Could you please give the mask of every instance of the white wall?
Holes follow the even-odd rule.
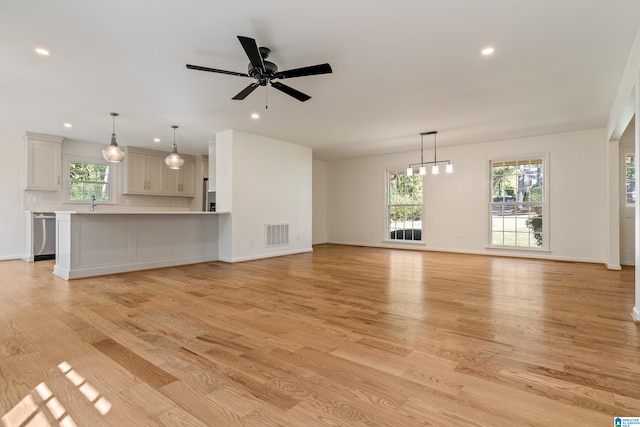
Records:
[[[327,243],[327,162],[322,160],[313,159],[313,198],[312,202],[313,214],[312,240],[313,244]]]
[[[220,248],[220,258],[225,261],[233,262],[279,255],[311,251],[312,231],[312,152],[310,148],[235,130],[230,130],[216,134],[216,189],[217,207],[220,212],[227,211],[230,205],[231,217],[226,221],[222,220],[219,230]],[[289,224],[290,237],[288,246],[265,248],[265,224]]]
[[[15,259],[23,257],[27,251],[26,242],[26,215],[23,211],[22,202],[24,182],[25,146],[22,132],[1,132],[0,137],[0,146],[6,160],[0,170],[0,260]]]
[[[427,245],[382,242],[385,235],[385,170],[391,167],[405,167],[421,159],[419,151],[327,162],[327,233],[329,242],[336,243],[461,252],[533,256],[545,258],[593,262],[604,262],[607,250],[607,170],[606,133],[605,128],[587,131],[566,133],[442,148],[438,149],[438,158],[451,160],[454,165],[454,174],[427,175],[425,183],[425,224],[424,235]],[[549,185],[549,238],[550,254],[526,253],[488,249],[488,164],[490,159],[548,152],[547,178]],[[425,149],[425,159],[433,159],[433,152]]]

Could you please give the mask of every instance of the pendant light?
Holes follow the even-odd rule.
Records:
[[[172,148],[172,153],[168,155],[165,159],[165,164],[171,169],[179,169],[184,165],[184,160],[177,152],[177,146],[175,140],[175,133],[178,126],[176,125],[172,125],[174,132],[174,138]]]
[[[113,118],[113,128],[111,138],[111,142],[102,152],[104,159],[109,162],[116,163],[121,163],[125,156],[125,151],[123,151],[121,147],[119,147],[116,140],[115,127],[115,118],[120,114],[115,112],[111,112],[110,114]]]
[[[437,160],[437,152],[436,137],[437,131],[430,131],[421,133],[421,159],[420,163],[416,163],[410,164],[406,171],[406,175],[409,177],[413,175],[413,166],[420,165],[419,172],[420,175],[426,175],[426,165],[432,164],[431,173],[436,176],[440,171],[438,163],[447,163],[445,169],[445,173],[449,174],[453,172],[453,166],[449,160]],[[424,135],[434,135],[434,161],[424,162],[423,156],[424,146],[424,140],[423,142]]]

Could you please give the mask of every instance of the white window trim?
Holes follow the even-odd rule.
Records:
[[[389,171],[406,171],[406,166],[398,166],[396,167],[389,167],[384,169],[384,188],[383,219],[383,238],[381,242],[398,245],[426,246],[425,233],[425,224],[424,220],[425,206],[425,198],[424,191],[425,187],[424,176],[423,177],[422,212],[423,216],[421,234],[421,240],[409,240],[389,239],[390,232],[389,227],[388,209],[389,203]]]
[[[70,182],[70,162],[77,162],[106,165],[110,167],[109,181],[111,194],[110,198],[110,202],[102,202],[96,201],[96,204],[105,205],[113,205],[117,204],[118,188],[118,163],[110,163],[102,158],[73,155],[63,155],[64,173],[64,178],[63,182],[64,192],[64,199],[63,203],[68,204],[87,204],[87,201],[71,201],[69,196]]]
[[[487,224],[487,244],[484,249],[494,250],[522,252],[550,253],[550,226],[549,205],[550,195],[549,191],[550,173],[550,156],[548,152],[537,152],[539,153],[517,154],[508,156],[492,157],[486,161],[486,170],[485,174],[487,181],[487,194],[489,198],[487,212],[488,217]],[[542,158],[543,161],[544,175],[543,189],[544,195],[542,215],[543,214],[543,222],[542,235],[544,236],[542,247],[525,247],[497,245],[492,245],[492,195],[491,168],[492,162],[509,161],[516,159],[531,159],[534,158]]]

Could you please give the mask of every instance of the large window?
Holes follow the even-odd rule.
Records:
[[[636,202],[635,189],[635,155],[629,153],[625,155],[625,177],[626,199],[626,207],[634,207]]]
[[[490,228],[490,246],[528,249],[547,247],[545,204],[546,197],[544,171],[544,158],[536,156],[519,160],[497,161],[491,161]]]
[[[387,172],[387,222],[388,228],[387,235],[388,239],[404,241],[422,241],[423,202],[423,176],[415,174],[410,177],[406,175],[406,170],[391,170]]]
[[[67,181],[67,201],[72,202],[90,202],[94,196],[97,202],[102,203],[113,203],[113,196],[112,192],[113,182],[114,166],[108,163],[96,159],[90,160],[67,159],[66,163]]]

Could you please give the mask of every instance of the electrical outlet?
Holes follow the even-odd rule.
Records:
[[[462,236],[458,235],[457,234],[456,241],[460,242],[461,241],[461,237]]]
[[[251,248],[252,247],[254,246],[254,240],[250,239],[252,240],[249,240],[249,244]]]

